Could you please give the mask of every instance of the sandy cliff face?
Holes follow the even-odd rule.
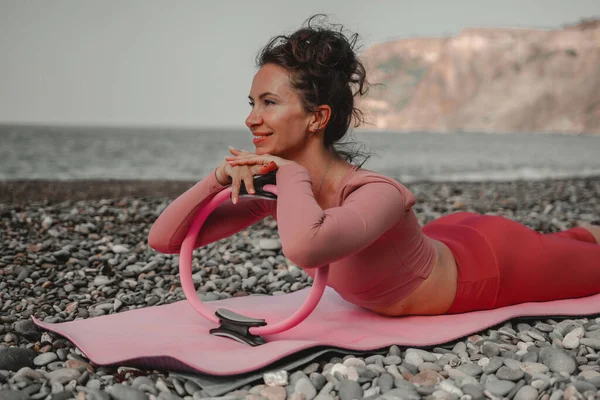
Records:
[[[371,125],[365,125],[365,129],[377,128],[387,130],[412,131],[419,130],[444,132],[457,131],[508,132],[600,133],[600,20],[586,22],[559,30],[474,28],[465,30],[455,37],[411,39],[382,43],[368,48],[360,57],[365,61],[370,82],[384,85],[372,87],[368,96],[359,103]]]

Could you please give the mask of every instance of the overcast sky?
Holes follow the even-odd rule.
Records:
[[[333,22],[341,23],[360,35],[364,46],[393,38],[451,35],[468,26],[509,26],[553,28],[576,22],[583,18],[600,17],[600,0],[484,0],[462,1],[341,0],[299,1],[272,0],[236,1],[81,0],[25,1],[0,0],[0,122],[103,125],[145,125],[242,127],[249,108],[247,98],[252,78],[255,72],[254,58],[259,49],[274,35],[293,32],[309,16],[320,11],[329,14]]]

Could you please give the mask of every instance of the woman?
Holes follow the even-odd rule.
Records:
[[[523,302],[585,296],[600,292],[600,227],[575,228],[559,233],[543,235],[505,218],[468,213],[450,214],[421,228],[412,208],[416,200],[407,188],[394,180],[352,164],[352,155],[338,149],[337,144],[345,135],[352,120],[362,122],[362,114],[354,106],[354,96],[367,93],[366,71],[354,52],[357,35],[348,40],[342,31],[314,25],[314,16],[305,27],[288,36],[277,36],[262,50],[257,60],[259,69],[253,80],[249,96],[252,109],[245,122],[254,137],[255,152],[230,149],[231,155],[209,175],[170,204],[150,229],[149,246],[164,253],[177,253],[196,212],[218,192],[231,184],[233,201],[221,204],[207,219],[197,239],[196,247],[227,237],[269,215],[277,219],[283,254],[313,277],[316,267],[330,263],[329,285],[348,301],[383,315],[435,314],[464,312],[499,307]],[[249,193],[254,193],[253,176],[276,170],[278,201],[253,198],[239,201],[239,192],[242,182]]]

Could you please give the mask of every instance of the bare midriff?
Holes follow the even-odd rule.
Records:
[[[450,308],[455,298],[457,289],[457,280],[458,274],[456,261],[450,249],[443,243],[434,239],[428,238],[433,244],[436,250],[436,259],[432,270],[428,278],[424,281],[410,294],[394,304],[385,307],[371,308],[371,310],[379,314],[389,316],[416,315],[435,315],[442,314]]]

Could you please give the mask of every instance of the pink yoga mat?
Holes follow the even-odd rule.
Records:
[[[186,301],[123,312],[115,314],[57,324],[47,323],[33,318],[34,322],[41,327],[59,334],[71,340],[90,360],[99,365],[125,365],[164,368],[222,376],[247,373],[267,366],[276,361],[306,349],[328,347],[364,351],[375,350],[394,345],[421,347],[442,344],[480,331],[516,317],[551,316],[579,316],[600,313],[600,294],[583,298],[562,300],[540,303],[528,303],[492,310],[453,315],[397,317],[380,316],[346,302],[332,288],[327,288],[315,311],[302,323],[289,331],[266,337],[267,343],[256,348],[227,338],[212,336],[207,331],[216,326],[198,315]],[[278,296],[251,296],[226,299],[206,303],[214,309],[227,308],[250,317],[266,319],[268,323],[274,323],[294,312],[304,300],[309,288],[294,293]]]

